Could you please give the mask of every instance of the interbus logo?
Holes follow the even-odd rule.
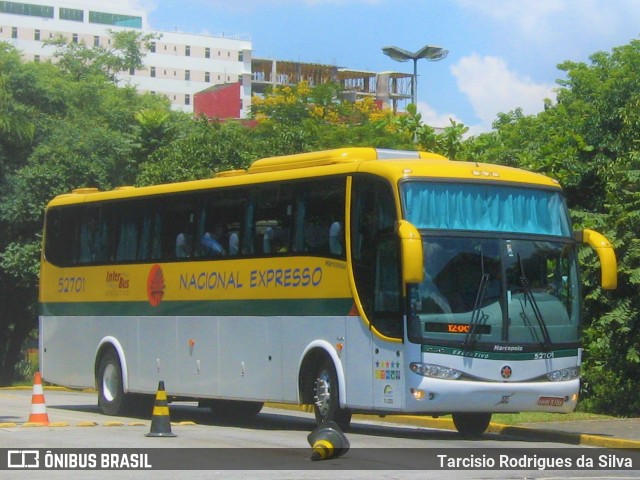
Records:
[[[158,306],[161,302],[164,294],[165,286],[164,276],[160,265],[156,264],[150,270],[147,281],[147,291],[149,303],[154,307]]]

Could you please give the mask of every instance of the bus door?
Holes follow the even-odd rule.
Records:
[[[373,395],[373,404],[375,408],[386,409],[400,409],[404,401],[403,396],[403,355],[402,344],[399,340],[403,335],[403,299],[400,276],[399,247],[397,236],[392,232],[385,232],[376,243],[376,248],[374,268],[374,288],[372,305],[368,314],[370,318],[372,335],[372,358],[374,362]]]
[[[356,288],[364,311],[365,321],[370,339],[370,362],[372,401],[374,408],[389,410],[400,409],[404,403],[402,383],[403,357],[401,340],[403,336],[402,311],[403,300],[400,275],[399,241],[394,229],[397,217],[391,188],[387,183],[373,177],[362,176],[354,178],[353,187],[351,238],[352,258]]]

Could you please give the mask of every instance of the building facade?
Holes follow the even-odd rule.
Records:
[[[354,101],[364,97],[373,97],[381,107],[396,110],[406,105],[411,97],[411,75],[397,72],[372,72],[355,70],[329,65],[268,59],[252,58],[252,44],[250,40],[173,32],[152,31],[147,24],[147,11],[129,7],[127,1],[113,0],[108,3],[101,0],[36,0],[8,1],[0,0],[0,41],[9,42],[19,50],[26,61],[45,61],[53,58],[55,47],[45,45],[43,41],[61,36],[71,42],[108,48],[111,41],[110,31],[137,29],[143,34],[154,33],[159,37],[145,55],[143,68],[119,74],[119,83],[132,85],[139,91],[165,95],[170,101],[173,109],[214,118],[245,118],[249,115],[252,95],[262,95],[274,86],[293,85],[305,80],[311,86],[332,82],[340,84],[345,99]]]
[[[0,1],[0,41],[9,42],[22,52],[23,58],[28,61],[43,61],[52,58],[54,47],[44,45],[44,40],[62,36],[71,42],[84,43],[88,46],[102,46],[108,49],[110,41],[109,30],[114,31],[133,29],[146,33],[155,33],[160,35],[144,58],[144,69],[121,73],[119,82],[132,84],[140,92],[150,92],[167,96],[174,109],[192,113],[194,109],[195,94],[216,85],[238,83],[239,97],[232,102],[239,108],[236,116],[242,118],[248,114],[251,102],[251,58],[252,44],[249,40],[172,32],[154,32],[148,28],[146,11],[129,8],[127,2],[111,3],[95,0],[26,0],[22,1]]]

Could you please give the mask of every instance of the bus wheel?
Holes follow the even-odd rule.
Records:
[[[123,413],[126,407],[125,402],[125,394],[123,389],[122,370],[118,356],[113,350],[107,350],[101,357],[97,374],[96,383],[98,390],[98,403],[103,413],[107,415],[117,415]]]
[[[326,358],[320,365],[316,372],[314,387],[314,409],[316,420],[319,425],[328,421],[333,421],[342,429],[346,431],[349,427],[352,415],[350,410],[341,408],[339,404],[339,399],[337,375],[333,363]]]
[[[468,438],[476,438],[481,436],[487,429],[491,420],[491,413],[454,413],[452,414],[454,425],[459,433]]]

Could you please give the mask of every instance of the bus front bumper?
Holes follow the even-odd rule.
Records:
[[[580,385],[579,379],[555,382],[482,382],[426,378],[405,392],[405,412],[436,412],[440,413],[463,412],[483,412],[500,413],[529,412],[538,411],[564,413],[572,412],[577,404]]]

